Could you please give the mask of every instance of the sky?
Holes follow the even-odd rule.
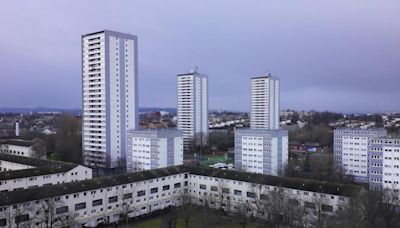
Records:
[[[338,0],[318,1],[314,0],[280,1],[193,0],[95,1],[67,0],[63,1],[43,0],[2,0],[0,10],[0,107],[34,107],[81,108],[81,35],[106,29],[137,35],[139,40],[139,107],[176,107],[176,74],[189,72],[197,64],[200,72],[209,75],[209,107],[213,109],[248,111],[250,106],[250,78],[268,73],[281,79],[281,108],[285,109],[348,112],[369,112],[400,111],[400,1]]]

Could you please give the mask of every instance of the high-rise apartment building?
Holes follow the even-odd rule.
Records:
[[[156,130],[136,130],[128,131],[128,143],[127,168],[127,172],[136,172],[146,170],[161,168],[172,166],[181,165],[183,164],[183,138],[181,130],[169,129],[158,129]]]
[[[387,134],[387,130],[383,129],[334,129],[334,163],[336,171],[354,177],[355,181],[360,182],[368,183],[369,165],[368,155],[369,151],[369,146],[370,140],[381,137],[385,137]]]
[[[88,34],[82,36],[82,89],[83,111],[82,117],[83,157],[84,165],[92,167],[107,168],[112,168],[125,166],[127,138],[127,129],[137,129],[138,123],[138,44],[137,36],[106,30]]]
[[[178,90],[177,101],[177,114],[178,118],[177,123],[177,128],[183,132],[184,148],[186,150],[190,149],[194,142],[197,144],[206,144],[208,141],[208,79],[207,75],[201,74],[195,69],[189,73],[177,75],[177,86]]]
[[[279,129],[280,100],[279,93],[280,95],[280,82],[278,78],[272,77],[270,73],[268,73],[264,76],[251,78],[251,105],[250,124],[252,129]]]
[[[251,78],[251,114],[250,129],[235,129],[235,169],[250,172],[273,175],[284,175],[284,167],[288,161],[288,130],[279,129],[279,116],[280,112],[279,107],[280,102],[279,79],[273,78],[269,72],[266,76],[257,77]]]
[[[380,138],[375,138],[370,140],[369,153],[369,184],[371,189],[375,189],[379,190],[386,189],[393,189],[399,192],[400,188],[400,138],[395,138],[384,137]]]

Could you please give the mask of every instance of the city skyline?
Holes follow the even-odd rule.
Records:
[[[326,110],[344,112],[369,112],[400,111],[399,101],[395,99],[400,93],[396,86],[400,80],[399,52],[400,24],[394,2],[357,4],[349,1],[339,1],[328,3],[282,3],[248,4],[235,2],[205,3],[189,3],[177,1],[168,4],[161,2],[157,3],[101,4],[88,14],[83,9],[90,1],[73,6],[66,2],[48,4],[8,2],[3,4],[0,18],[5,22],[0,47],[3,54],[0,60],[2,86],[0,92],[0,97],[8,97],[0,102],[0,107],[33,107],[42,106],[62,108],[80,108],[80,35],[93,31],[109,29],[137,35],[139,39],[140,107],[176,107],[175,77],[177,73],[189,70],[196,64],[210,76],[210,109],[250,111],[250,85],[247,79],[261,74],[267,70],[282,80],[282,109],[289,108],[299,110]],[[102,17],[106,11],[110,14],[111,20]],[[171,14],[172,9],[180,9],[180,14]],[[222,15],[218,14],[221,8],[229,9]],[[281,15],[291,15],[287,19]],[[179,32],[184,32],[185,36],[181,36]]]

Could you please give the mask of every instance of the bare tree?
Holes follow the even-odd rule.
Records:
[[[56,213],[56,209],[61,207],[64,206],[64,203],[60,201],[53,198],[48,198],[50,199],[40,200],[39,205],[36,210],[36,215],[34,219],[35,223],[39,223],[42,227],[50,228],[54,227],[57,223],[61,223],[62,217],[62,216],[57,217]]]
[[[0,218],[5,218],[6,220],[7,227],[11,228],[15,227],[19,228],[23,223],[25,224],[30,222],[30,214],[31,208],[30,204],[16,204],[11,206],[10,206],[5,210],[0,213]]]

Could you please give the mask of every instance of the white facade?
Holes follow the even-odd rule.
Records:
[[[265,76],[251,78],[251,105],[250,124],[252,129],[279,129],[280,98],[280,83],[278,78],[272,77],[269,73]]]
[[[0,174],[0,192],[7,191],[11,191],[39,187],[47,185],[51,185],[65,183],[90,179],[92,178],[92,169],[82,166],[71,167],[68,171],[61,169],[54,169],[54,172],[50,172],[44,175],[41,175],[41,172],[37,171],[37,172],[30,167],[31,170],[27,171],[22,171],[30,173],[27,175],[25,175],[21,172],[23,164],[22,163],[19,167],[17,163],[11,164],[10,162],[0,161],[1,167],[6,162],[5,166],[11,166],[16,169],[21,170],[16,172],[9,172],[8,176]]]
[[[380,138],[372,139],[370,143],[369,154],[369,175],[370,187],[373,189],[391,189],[400,190],[400,138],[392,138],[384,137]]]
[[[128,143],[127,172],[134,172],[179,165],[183,165],[183,136],[181,130],[161,129],[157,130],[144,130],[128,131]]]
[[[337,169],[347,175],[354,177],[356,181],[361,182],[368,182],[368,158],[369,140],[379,137],[386,136],[386,130],[382,129],[369,129],[365,130],[361,129],[336,129],[334,132],[334,159]]]
[[[0,154],[0,192],[5,191],[11,191],[48,185],[65,183],[75,181],[87,180],[92,178],[92,169],[79,165],[55,161],[44,160],[20,156],[5,154]]]
[[[137,37],[132,35],[105,30],[100,32],[93,33],[82,36],[82,69],[83,119],[82,123],[83,127],[83,160],[85,165],[90,167],[113,168],[125,165],[126,158],[127,130],[138,128],[138,59],[137,54],[138,46]]]
[[[190,148],[194,139],[197,144],[206,144],[208,141],[208,76],[198,73],[196,69],[190,73],[177,75],[177,86],[178,90],[177,103],[177,128],[183,132],[185,150]]]
[[[126,213],[129,217],[133,217],[154,212],[168,207],[181,205],[184,195],[188,196],[192,203],[203,205],[207,204],[213,208],[219,208],[229,212],[237,212],[242,213],[239,208],[246,206],[247,210],[247,215],[256,217],[260,216],[258,205],[265,200],[275,192],[282,194],[284,200],[291,203],[292,207],[305,208],[305,213],[312,217],[316,210],[320,210],[328,214],[343,209],[351,196],[349,192],[356,194],[361,191],[361,187],[355,186],[338,185],[334,189],[331,185],[326,188],[324,182],[309,182],[298,179],[290,179],[290,185],[295,187],[286,187],[285,180],[278,180],[279,186],[274,185],[277,177],[262,176],[255,174],[245,174],[238,172],[220,170],[200,169],[180,166],[129,174],[53,186],[45,186],[41,188],[40,194],[32,195],[29,189],[22,192],[22,198],[14,199],[18,194],[14,192],[0,193],[0,224],[11,224],[15,226],[13,218],[10,222],[10,216],[21,216],[21,225],[28,223],[33,227],[39,227],[43,225],[38,219],[37,213],[45,199],[52,203],[53,227],[67,226],[71,227],[90,226],[94,227],[102,223],[115,222],[123,218],[122,214]],[[318,188],[318,192],[312,190]]]
[[[235,169],[247,172],[266,174],[271,175],[284,175],[284,168],[288,161],[288,132],[285,130],[276,130],[254,129],[235,129]]]
[[[33,151],[31,146],[25,145],[21,145],[15,144],[8,143],[4,144],[0,144],[0,153],[4,153],[16,155],[28,157],[32,157],[34,155],[34,151]]]

